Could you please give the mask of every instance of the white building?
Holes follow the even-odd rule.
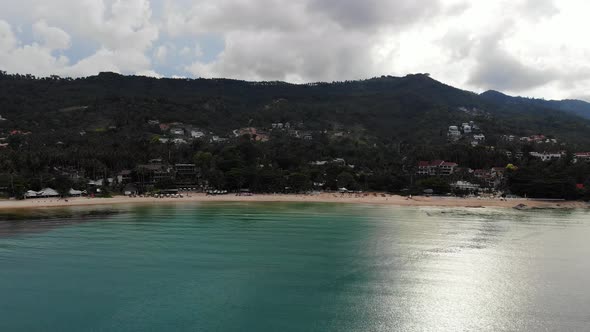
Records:
[[[458,140],[461,136],[461,132],[460,132],[458,127],[456,126],[450,126],[448,130],[448,135],[449,139],[454,140]]]
[[[481,134],[478,134],[473,136],[474,140],[479,141],[485,141],[486,138],[485,135]]]
[[[177,138],[173,140],[173,143],[176,144],[188,144],[188,142],[186,140],[178,138]]]
[[[465,181],[458,181],[456,182],[451,184],[451,188],[452,187],[456,189],[470,191],[477,191],[480,189],[480,185],[479,184],[475,184]]]
[[[534,152],[530,152],[530,156],[540,159],[543,161],[548,161],[561,159],[563,155],[562,153],[550,153],[542,152],[544,153]]]
[[[44,189],[43,189],[37,193],[37,197],[56,197],[60,196],[58,192],[55,190],[51,188],[46,188]]]
[[[575,153],[574,158],[574,162],[585,161],[590,161],[590,152],[581,152],[579,153]]]
[[[175,129],[171,129],[170,133],[173,135],[184,135],[185,133],[183,129],[179,128],[173,128]]]
[[[94,186],[100,187],[104,185],[104,179],[100,179],[98,180],[91,180],[87,183],[89,184],[87,185]]]
[[[204,137],[205,135],[205,133],[201,131],[196,130],[192,130],[191,133],[191,137],[194,138],[199,139]]]
[[[71,188],[68,193],[70,196],[75,197],[79,197],[83,195],[83,191],[76,190],[72,188]]]

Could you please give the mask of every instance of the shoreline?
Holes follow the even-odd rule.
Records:
[[[520,199],[510,199],[506,200],[482,198],[432,197],[418,196],[411,199],[402,196],[381,194],[345,195],[330,193],[323,193],[319,195],[271,194],[265,194],[249,196],[236,196],[232,194],[217,196],[207,196],[203,194],[194,194],[180,198],[129,197],[125,196],[116,196],[112,198],[71,198],[67,200],[55,198],[33,199],[19,201],[15,200],[6,200],[0,201],[0,210],[13,210],[47,208],[60,208],[85,206],[136,204],[151,204],[217,202],[251,202],[270,203],[274,202],[311,203],[335,203],[396,206],[403,207],[446,207],[483,208],[487,207],[504,208],[512,208],[523,203],[527,209],[535,208],[546,209],[589,209],[590,204],[579,201],[551,201]]]

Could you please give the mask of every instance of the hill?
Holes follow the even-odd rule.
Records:
[[[98,76],[76,79],[64,79],[56,78],[36,79],[29,76],[0,75],[0,115],[10,120],[11,127],[29,131],[63,133],[74,131],[115,127],[136,131],[149,119],[157,119],[163,122],[182,122],[205,128],[222,135],[236,128],[248,126],[267,127],[274,122],[302,123],[307,130],[328,130],[341,127],[354,128],[371,133],[380,139],[411,142],[417,144],[446,144],[446,135],[440,135],[451,125],[467,121],[480,121],[488,134],[494,136],[509,134],[524,136],[539,134],[558,137],[564,141],[583,146],[590,146],[590,127],[590,122],[565,111],[566,106],[552,106],[547,104],[502,98],[493,98],[489,92],[481,96],[443,84],[424,74],[396,77],[386,76],[369,80],[298,85],[279,82],[250,82],[222,79],[162,79],[123,76],[111,73],[102,73]],[[468,110],[480,110],[474,113]]]
[[[520,97],[515,97],[509,96],[497,91],[490,90],[481,94],[482,97],[502,105],[512,104],[515,107],[527,105],[531,105],[546,108],[568,112],[585,118],[590,120],[590,103],[580,100],[549,100]]]
[[[576,103],[552,103],[509,97],[495,91],[480,95],[438,82],[425,73],[399,77],[385,76],[364,80],[326,83],[292,84],[281,82],[253,82],[225,79],[161,79],[105,73],[85,78],[37,78],[27,75],[8,75],[0,71],[0,191],[19,197],[28,189],[40,190],[49,185],[65,193],[72,187],[104,194],[111,190],[122,191],[123,186],[134,185],[142,192],[181,186],[235,190],[247,188],[260,192],[302,192],[313,188],[332,189],[340,188],[416,192],[426,189],[441,193],[449,192],[450,181],[469,180],[488,188],[506,190],[537,197],[577,197],[581,195],[576,186],[590,180],[590,171],[585,164],[574,165],[570,154],[561,153],[590,150],[590,121],[571,112],[582,108]],[[448,168],[441,178],[421,179],[432,172],[418,169],[426,159]],[[509,180],[493,181],[481,170],[501,169],[514,163]],[[539,156],[557,160],[548,168]],[[103,179],[118,179],[109,185]]]

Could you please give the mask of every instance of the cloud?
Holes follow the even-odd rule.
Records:
[[[476,53],[477,64],[471,74],[469,83],[482,88],[489,89],[497,89],[505,91],[522,91],[531,89],[548,83],[558,78],[558,71],[551,69],[545,69],[523,64],[519,59],[507,52],[502,46],[501,41],[505,30],[500,33],[494,33],[487,36],[481,40]]]
[[[10,25],[4,21],[0,24],[0,46],[3,51],[0,55],[2,66],[10,72],[25,72],[37,75],[46,75],[53,74],[77,76],[93,75],[105,70],[126,73],[133,73],[152,70],[152,59],[145,54],[151,49],[159,34],[157,24],[151,21],[151,9],[149,0],[81,0],[77,1],[61,0],[48,1],[34,0],[24,0],[23,5],[30,14],[31,25],[34,41],[26,45],[19,45]],[[93,42],[98,46],[94,53],[71,63],[70,59],[63,55],[54,55],[54,51],[68,51],[80,39]]]
[[[42,40],[44,46],[52,50],[68,49],[71,44],[71,38],[68,33],[67,33],[61,29],[54,27],[49,27],[45,21],[41,20],[33,25],[33,33],[36,38]]]
[[[167,46],[163,45],[157,48],[154,54],[154,57],[160,62],[164,62],[166,59],[168,55],[168,50]]]
[[[530,17],[534,19],[548,18],[558,14],[560,11],[556,5],[553,0],[525,0],[522,5],[521,11],[526,13]]]
[[[196,35],[210,33],[222,33],[238,31],[252,31],[269,30],[292,31],[304,29],[308,27],[307,23],[311,23],[312,17],[304,14],[305,6],[305,1],[259,0],[218,0],[214,1],[197,1],[188,5],[180,6],[171,1],[166,1],[164,25],[168,34],[172,36],[187,34]]]
[[[489,52],[482,58],[471,75],[469,83],[482,88],[491,89],[498,89],[504,91],[513,91],[517,92],[524,91],[543,85],[556,79],[556,72],[552,70],[547,70],[539,69],[522,64],[518,60],[502,50],[494,49]]]
[[[369,75],[375,75],[379,72],[375,67],[375,62],[371,55],[372,41],[370,37],[356,33],[351,33],[347,35],[330,35],[319,29],[319,31],[284,35],[279,32],[273,31],[255,34],[239,32],[226,34],[225,49],[215,61],[208,63],[196,61],[187,68],[193,75],[207,77],[233,77],[252,80],[285,80],[296,82],[327,80],[342,80],[354,78],[363,78]]]
[[[0,70],[43,75],[55,74],[77,76],[93,75],[101,71],[148,75],[222,77],[256,80],[285,80],[293,82],[328,81],[364,78],[386,74],[403,75],[412,72],[429,72],[433,77],[458,87],[475,90],[496,89],[507,92],[551,98],[585,95],[590,81],[590,69],[587,63],[590,47],[583,29],[590,4],[587,0],[504,0],[490,1],[468,0],[214,0],[20,0],[18,7],[9,1],[0,1]]]
[[[142,71],[135,73],[135,75],[140,76],[158,78],[162,78],[163,76],[156,72],[152,70],[146,70]]]
[[[11,27],[6,21],[0,20],[0,52],[4,53],[9,51],[13,49],[17,45],[17,41],[14,35]]]
[[[419,4],[411,0],[389,1],[381,0],[355,1],[311,0],[286,2],[273,0],[237,1],[222,0],[219,5],[196,5],[189,11],[170,13],[167,25],[171,34],[198,33],[207,29],[222,33],[226,47],[214,61],[205,62],[199,59],[186,66],[187,71],[196,76],[213,77],[233,77],[252,80],[286,80],[297,82],[353,79],[382,74],[383,59],[374,56],[382,34],[375,31],[389,33],[440,13],[441,3],[437,0],[425,0]]]
[[[386,26],[402,26],[418,22],[423,18],[431,16],[439,12],[441,5],[438,0],[424,0],[420,1],[410,0],[399,0],[395,1],[383,0],[366,0],[362,1],[352,0],[311,0],[307,7],[310,12],[322,15],[324,19],[328,19],[344,28],[357,28],[361,29],[372,28],[380,28]]]

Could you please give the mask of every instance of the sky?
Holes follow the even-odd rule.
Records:
[[[590,40],[587,36],[590,1],[579,0],[269,0],[20,0],[0,0],[0,71],[43,76],[56,75],[74,77],[91,76],[103,71],[159,77],[220,77],[250,80],[278,80],[296,83],[361,79],[384,75],[403,76],[410,73],[430,73],[433,78],[460,88],[477,92],[493,89],[510,94],[551,99],[575,98],[590,101]]]

